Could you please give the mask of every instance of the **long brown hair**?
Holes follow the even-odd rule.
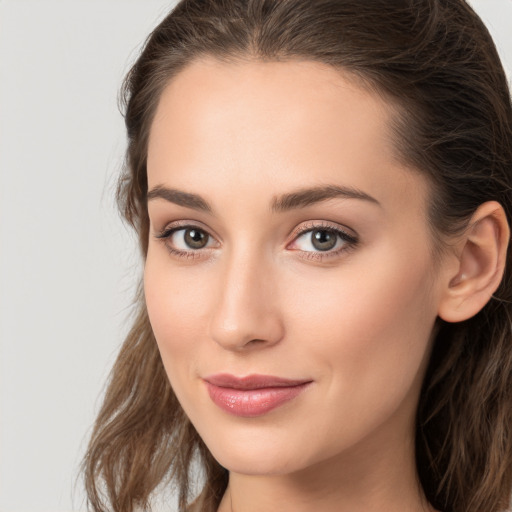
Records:
[[[118,188],[118,201],[125,218],[138,232],[143,258],[147,252],[148,234],[146,156],[149,130],[160,94],[169,81],[193,60],[205,55],[233,62],[240,58],[266,61],[307,60],[321,62],[346,71],[397,104],[394,127],[397,148],[404,161],[429,177],[433,190],[429,213],[432,228],[441,248],[443,236],[462,230],[477,207],[488,200],[498,200],[512,223],[512,109],[508,85],[495,47],[485,26],[464,0],[182,0],[148,37],[141,54],[124,81],[123,94],[128,141],[125,170]],[[505,274],[498,291],[480,313],[465,322],[450,324],[441,321],[418,405],[416,441],[417,470],[424,493],[433,506],[446,512],[499,512],[508,508],[512,481],[512,418],[511,253],[509,249]],[[163,482],[172,481],[178,488],[180,512],[191,499],[190,480],[192,463],[198,462],[204,473],[204,510],[215,511],[227,484],[227,472],[213,458],[183,412],[169,384],[147,316],[143,294],[139,292],[137,317],[116,361],[84,461],[84,474],[90,505],[94,511],[130,512],[148,507],[153,490]]]

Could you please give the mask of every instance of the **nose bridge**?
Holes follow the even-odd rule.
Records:
[[[276,283],[273,277],[274,273],[272,262],[264,255],[262,251],[256,250],[248,243],[229,250],[224,257],[218,283],[217,301],[213,309],[211,321],[211,337],[220,345],[227,349],[234,350],[245,349],[249,346],[267,346],[277,342],[283,336],[283,329],[278,304],[276,298]]]

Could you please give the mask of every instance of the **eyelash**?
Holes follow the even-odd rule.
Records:
[[[297,241],[300,237],[305,235],[314,231],[324,231],[335,234],[337,238],[336,244],[340,238],[344,245],[336,250],[320,251],[303,251],[296,249],[291,249],[300,253],[301,257],[308,260],[322,261],[327,258],[337,257],[341,253],[349,251],[355,248],[359,242],[358,237],[350,234],[339,227],[334,226],[325,222],[312,222],[297,229],[292,232],[293,240],[288,245]],[[210,238],[214,238],[206,230],[197,225],[185,223],[166,228],[154,236],[155,238],[163,243],[170,254],[179,258],[189,259],[193,259],[201,257],[205,250],[210,248],[191,249],[186,251],[174,248],[168,243],[171,236],[175,233],[182,230],[193,229],[200,231]]]
[[[293,239],[291,243],[296,242],[300,237],[305,235],[314,231],[324,231],[337,235],[336,245],[340,239],[343,243],[342,247],[335,250],[321,251],[303,251],[296,249],[295,250],[300,253],[301,257],[308,260],[323,261],[324,259],[338,257],[341,253],[345,253],[355,248],[359,242],[358,237],[350,234],[339,226],[335,226],[324,221],[318,222],[310,222],[298,228],[292,232]]]

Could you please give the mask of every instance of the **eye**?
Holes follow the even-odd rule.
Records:
[[[175,230],[169,238],[169,240],[173,242],[177,249],[183,250],[192,249],[201,249],[207,246],[210,240],[209,234],[202,230],[194,227],[189,227]]]
[[[301,246],[301,250],[312,250],[308,247],[312,247],[316,250],[323,251],[327,251],[331,250],[335,248],[339,240],[338,234],[332,231],[324,229],[320,230],[313,230],[299,238],[305,238],[306,243]]]
[[[201,250],[216,246],[218,242],[206,231],[196,226],[180,226],[178,227],[171,227],[166,229],[161,233],[155,236],[156,238],[162,240],[165,244],[168,250],[173,254],[181,256],[188,256]]]
[[[337,253],[354,245],[358,242],[355,237],[339,229],[332,227],[324,227],[320,226],[303,231],[297,236],[290,247],[288,248],[305,252],[324,253]]]

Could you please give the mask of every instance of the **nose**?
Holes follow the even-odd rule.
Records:
[[[277,285],[273,275],[272,264],[265,264],[254,257],[247,256],[247,250],[245,254],[234,255],[226,262],[217,282],[218,291],[211,318],[210,329],[211,338],[219,345],[228,350],[235,351],[243,351],[263,348],[271,346],[279,342],[284,334],[284,327],[281,315],[276,292]]]

